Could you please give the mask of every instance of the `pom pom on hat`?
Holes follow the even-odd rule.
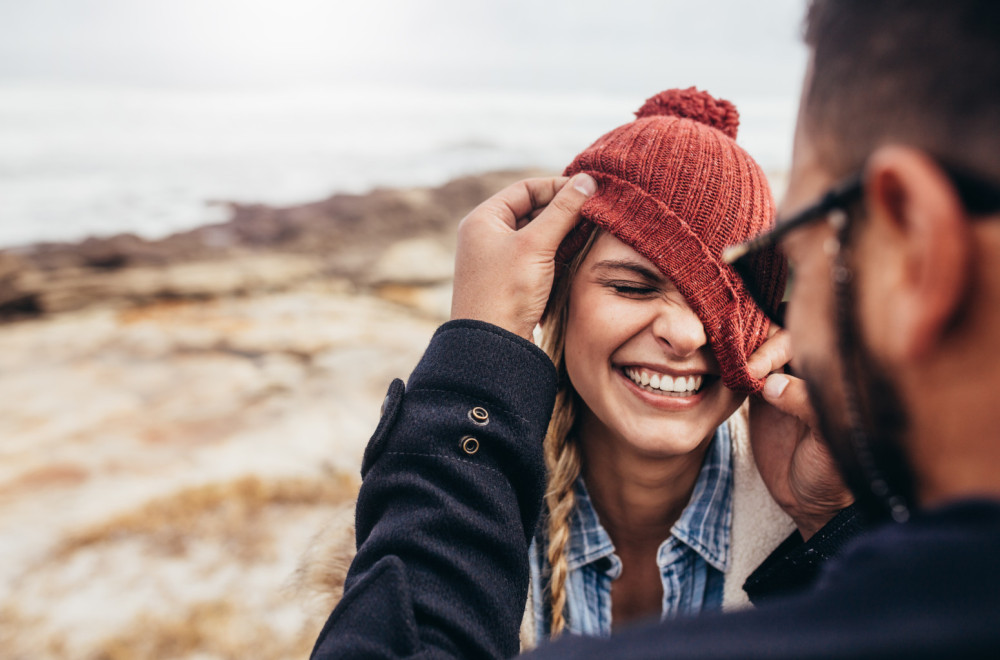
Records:
[[[638,119],[655,116],[672,116],[690,119],[715,128],[735,140],[739,124],[739,114],[732,102],[722,99],[716,99],[706,92],[697,90],[694,86],[683,90],[673,89],[662,92],[648,99],[635,114]]]

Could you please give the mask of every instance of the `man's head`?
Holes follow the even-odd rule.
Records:
[[[813,0],[806,21],[806,37],[812,56],[799,114],[792,171],[783,216],[816,200],[840,179],[861,172],[861,195],[846,205],[842,230],[820,221],[788,234],[783,245],[797,272],[787,320],[797,351],[796,366],[809,381],[826,437],[859,501],[885,513],[895,506],[900,518],[915,498],[926,504],[966,494],[1000,495],[991,489],[1000,460],[995,438],[997,413],[988,403],[1000,389],[1000,362],[995,344],[1000,323],[1000,217],[988,221],[970,205],[948,171],[953,166],[1000,184],[1000,5],[987,0]]]
[[[806,18],[804,38],[812,53],[812,75],[804,91],[800,118],[820,157],[835,176],[845,175],[862,166],[870,153],[880,145],[898,143],[913,145],[942,160],[957,162],[1000,181],[997,128],[1000,124],[1000,3],[985,0],[813,0]]]

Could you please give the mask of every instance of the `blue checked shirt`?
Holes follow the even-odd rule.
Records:
[[[714,434],[688,504],[671,530],[671,535],[659,546],[657,559],[663,590],[662,619],[721,609],[724,573],[728,567],[733,485],[731,443],[728,425],[722,424]],[[622,566],[611,539],[599,521],[581,476],[575,484],[576,506],[570,521],[570,537],[567,553],[569,571],[567,581],[567,630],[574,634],[609,637],[612,629],[611,585],[621,574]],[[551,615],[546,586],[550,570],[545,554],[547,530],[543,520],[530,549],[530,563],[536,634],[539,640],[549,637]]]

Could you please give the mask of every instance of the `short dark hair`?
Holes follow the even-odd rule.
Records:
[[[807,15],[803,37],[812,50],[812,74],[803,98],[803,123],[832,174],[842,176],[861,166],[868,154],[883,143],[900,143],[914,146],[944,160],[981,172],[1000,181],[1000,3],[995,0],[812,0]]]

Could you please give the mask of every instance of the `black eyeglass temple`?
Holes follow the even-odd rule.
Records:
[[[941,163],[941,167],[948,176],[952,183],[967,212],[972,215],[985,215],[1000,211],[1000,187],[963,168]]]
[[[797,227],[827,216],[837,209],[843,209],[860,197],[862,190],[862,173],[858,172],[831,189],[818,201],[772,229],[747,242],[727,248],[722,255],[723,261],[731,265],[743,281],[749,294],[768,317],[779,325],[784,326],[783,311],[780,300],[774,300],[776,292],[759,281],[758,262],[762,259],[772,264],[773,255],[767,253],[778,250],[777,244],[784,235]],[[1000,210],[1000,187],[966,170],[939,161],[940,166],[950,180],[968,213],[974,216],[992,215]]]

